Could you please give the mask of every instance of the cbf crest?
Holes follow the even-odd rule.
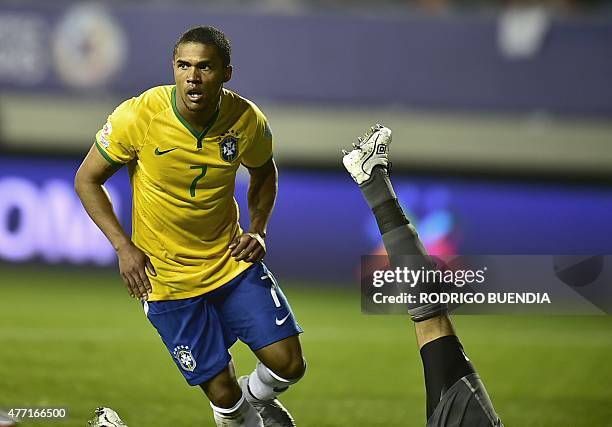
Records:
[[[182,369],[191,372],[195,370],[196,366],[196,362],[190,350],[189,346],[183,345],[179,345],[173,350],[173,354],[176,359],[180,365]]]
[[[219,142],[220,155],[223,160],[229,163],[233,162],[238,156],[238,139],[234,131],[230,131],[227,135],[223,136],[220,143]]]

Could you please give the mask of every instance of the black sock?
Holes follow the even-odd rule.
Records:
[[[397,198],[389,178],[387,170],[381,166],[375,166],[372,171],[371,178],[365,183],[359,186],[370,209],[373,209],[385,201]]]
[[[380,232],[381,236],[394,229],[405,225],[409,223],[397,199],[393,198],[394,199],[388,199],[372,209],[374,215],[376,219]]]
[[[364,196],[371,207],[379,228],[391,267],[408,268],[415,271],[435,268],[435,264],[429,257],[416,231],[406,217],[395,195],[390,181],[384,168],[376,167],[371,179],[366,185],[361,187]],[[407,304],[408,312],[414,321],[422,321],[446,312],[447,308],[445,304],[421,302],[418,295],[422,293],[431,293],[440,291],[439,285],[431,283],[420,283],[413,284],[410,293],[417,297],[415,301]]]
[[[421,348],[420,352],[423,364],[427,397],[427,418],[429,419],[439,402],[442,396],[452,385],[465,376],[476,372],[463,351],[463,347],[456,336],[452,335],[439,338],[426,344]]]

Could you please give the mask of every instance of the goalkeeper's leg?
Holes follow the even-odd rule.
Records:
[[[417,340],[423,364],[427,397],[427,410],[428,426],[452,425],[457,426],[502,426],[501,422],[497,416],[482,383],[464,352],[447,313],[447,307],[442,304],[414,304],[408,307],[408,311],[414,321]],[[387,252],[392,263],[394,259],[408,260],[414,263],[409,268],[418,269],[424,266],[432,267],[432,263],[414,228],[409,222],[399,204],[389,178],[388,148],[391,141],[391,131],[383,127],[377,127],[364,137],[352,152],[346,154],[343,163],[358,184],[366,201],[374,214]],[[418,284],[420,292],[435,292],[439,290],[431,285]],[[398,258],[403,255],[411,256]]]

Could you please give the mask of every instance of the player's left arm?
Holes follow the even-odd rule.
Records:
[[[266,253],[265,239],[267,227],[276,199],[278,188],[278,172],[273,158],[271,158],[261,166],[256,168],[247,168],[250,175],[250,179],[248,191],[248,205],[250,217],[250,223],[249,232],[237,237],[230,245],[231,253],[237,260],[244,260],[250,262],[256,262],[262,260]]]

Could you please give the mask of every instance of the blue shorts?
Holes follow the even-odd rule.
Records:
[[[239,339],[246,344],[254,351],[286,338],[303,332],[294,317],[290,306],[272,274],[262,262],[253,265],[225,285],[209,293],[200,296],[179,300],[144,302],[144,309],[149,320],[157,330],[179,369],[190,385],[198,385],[214,377],[228,365],[231,359],[228,349]]]

